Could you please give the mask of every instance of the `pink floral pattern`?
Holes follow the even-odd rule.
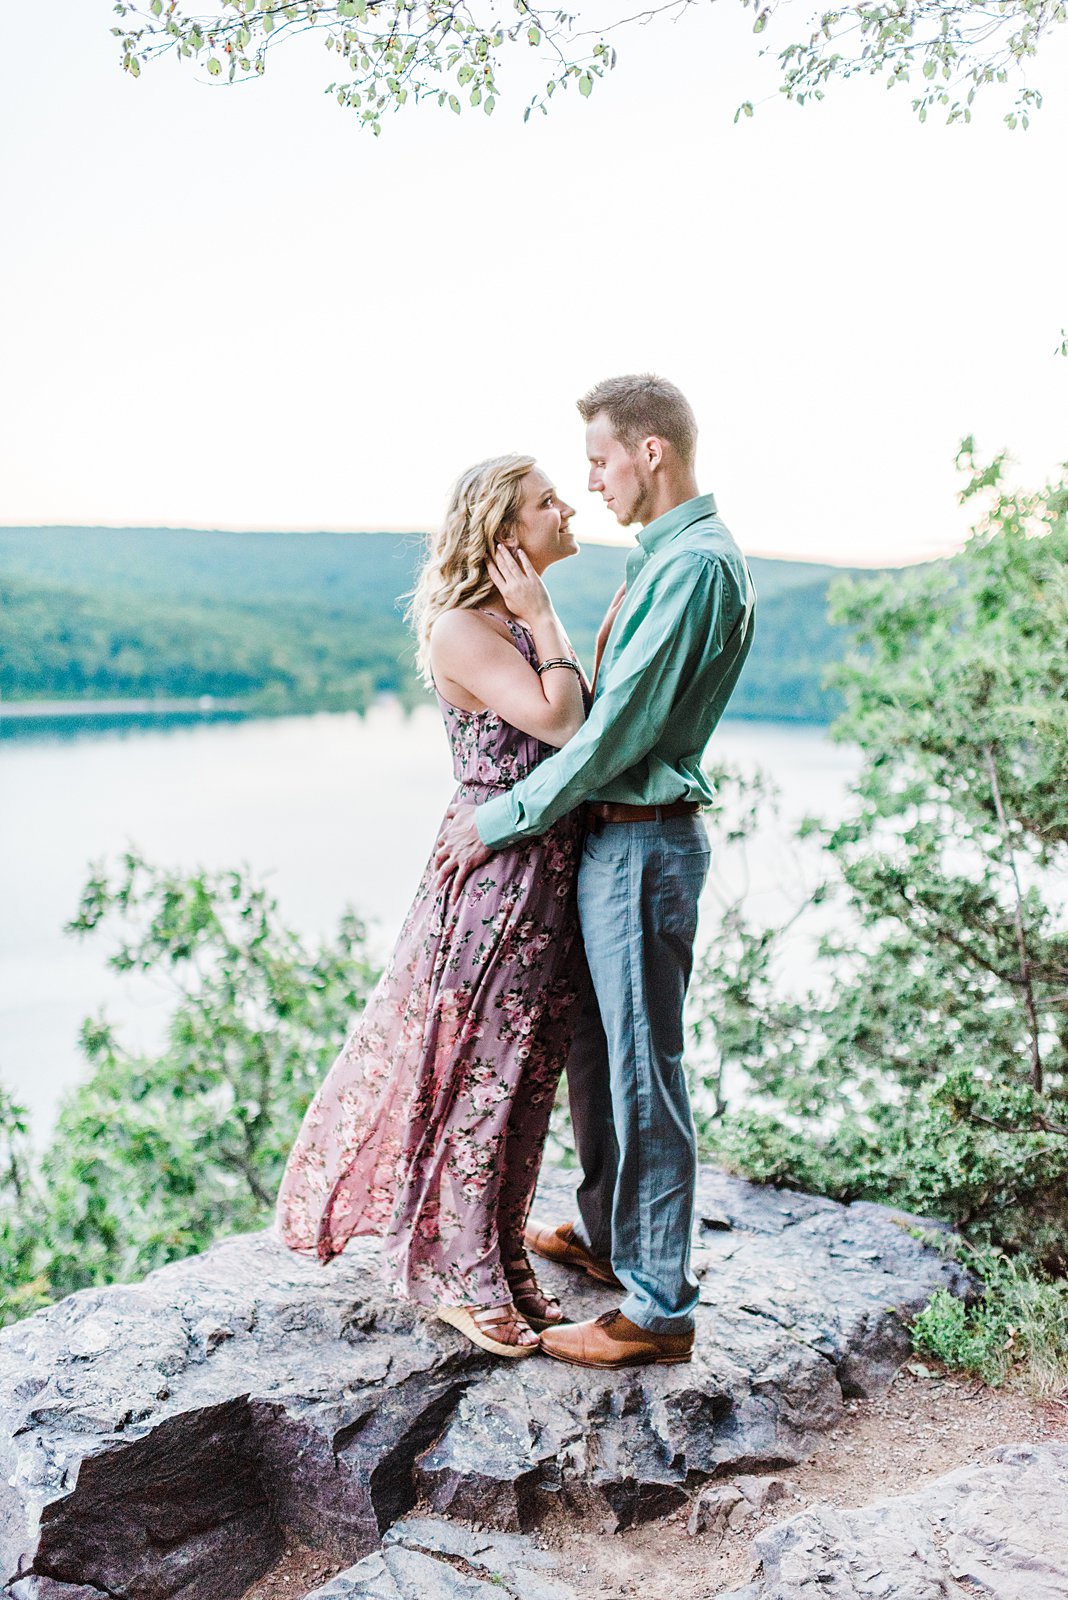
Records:
[[[501,1264],[519,1254],[556,1090],[573,1035],[577,1000],[587,979],[574,896],[581,819],[573,813],[532,841],[499,852],[460,889],[433,890],[433,851],[388,967],[307,1112],[284,1174],[277,1202],[276,1230],[286,1245],[329,1262],[356,1233],[380,1234],[385,1274],[398,1293],[420,1304],[499,1304],[511,1298]],[[461,797],[477,803],[526,776],[550,750],[489,712],[470,714],[439,698]],[[535,662],[533,642],[521,624],[509,624],[518,649]]]

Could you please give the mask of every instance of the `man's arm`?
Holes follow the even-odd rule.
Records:
[[[468,803],[449,808],[439,847],[435,854],[435,885],[439,887],[450,878],[454,880],[453,887],[456,891],[471,873],[490,859],[493,852],[481,839],[476,822],[475,808]],[[600,665],[613,624],[626,596],[627,585],[625,581],[617,591],[600,626],[597,637],[591,687],[595,687]]]
[[[570,742],[509,791],[481,805],[475,813],[478,838],[492,850],[545,831],[552,823],[641,760],[660,739],[682,685],[689,680],[694,663],[721,648],[735,621],[721,563],[700,554],[668,565],[653,580],[645,611],[613,661],[611,676],[585,724]]]

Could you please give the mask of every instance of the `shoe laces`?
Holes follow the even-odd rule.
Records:
[[[615,1320],[621,1316],[621,1312],[617,1309],[613,1309],[599,1315],[595,1320],[595,1325],[606,1327],[611,1325]]]

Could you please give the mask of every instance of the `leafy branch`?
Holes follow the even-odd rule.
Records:
[[[616,65],[616,52],[606,38],[633,24],[646,25],[667,14],[676,21],[699,0],[672,0],[608,20],[600,29],[585,28],[580,14],[538,6],[527,0],[298,0],[266,5],[260,0],[217,0],[212,14],[187,12],[181,0],[118,0],[116,36],[123,70],[137,78],[144,65],[167,53],[204,63],[209,79],[230,83],[263,75],[269,55],[282,41],[307,32],[322,32],[327,50],[340,58],[347,76],[329,83],[326,90],[377,136],[386,113],[428,98],[458,114],[466,107],[492,114],[499,97],[498,73],[505,53],[513,46],[538,51],[549,68],[544,87],[531,97],[523,115],[546,110],[553,95],[574,83],[583,97]],[[978,92],[1024,73],[1045,37],[1068,15],[1063,0],[887,0],[881,4],[851,4],[821,13],[807,34],[777,49],[781,93],[799,104],[822,98],[831,81],[861,75],[886,76],[888,86],[919,83],[911,105],[922,122],[933,108],[944,110],[948,122],[969,121]],[[1025,128],[1042,95],[1024,80],[1004,121]],[[754,11],[753,32],[760,35],[784,11],[782,0],[740,0]],[[741,103],[735,117],[754,115],[752,100]]]
[[[887,0],[881,4],[854,4],[824,11],[806,40],[789,44],[779,54],[783,91],[791,100],[821,99],[830,81],[857,75],[886,76],[887,88],[919,80],[920,90],[911,103],[921,123],[934,108],[945,110],[947,122],[971,121],[973,103],[981,90],[993,84],[1005,84],[1036,55],[1040,42],[1067,16],[1064,0]],[[1004,119],[1009,128],[1027,128],[1031,111],[1041,108],[1042,94],[1025,83],[1019,88],[1014,105]],[[755,31],[760,31],[781,8],[781,0],[742,0],[757,12]]]
[[[322,32],[326,49],[341,58],[349,78],[331,82],[325,89],[377,136],[385,113],[430,97],[459,115],[465,105],[491,115],[497,103],[500,54],[509,44],[546,49],[550,61],[544,91],[533,96],[525,111],[545,110],[553,94],[575,82],[581,95],[589,96],[596,80],[615,64],[615,52],[603,41],[568,49],[575,19],[564,11],[542,9],[518,0],[507,10],[496,0],[479,12],[464,0],[301,0],[296,4],[261,5],[257,0],[222,0],[213,16],[186,14],[178,0],[119,0],[114,9],[122,24],[111,30],[120,43],[122,68],[137,78],[145,64],[167,53],[203,62],[210,78],[231,83],[264,75],[268,56],[283,40],[307,32]]]

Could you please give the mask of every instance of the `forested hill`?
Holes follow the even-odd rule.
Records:
[[[10,699],[203,695],[242,698],[259,710],[362,707],[376,691],[393,690],[409,698],[418,692],[401,597],[410,588],[423,543],[417,534],[243,533],[140,529],[42,528],[0,530],[0,696]],[[751,564],[761,604],[757,640],[730,710],[737,715],[822,721],[834,714],[834,700],[820,684],[825,668],[842,654],[843,636],[826,621],[826,587],[842,568],[753,558]],[[598,620],[622,577],[626,549],[589,544],[578,558],[552,568],[547,581],[579,653],[589,660]]]

